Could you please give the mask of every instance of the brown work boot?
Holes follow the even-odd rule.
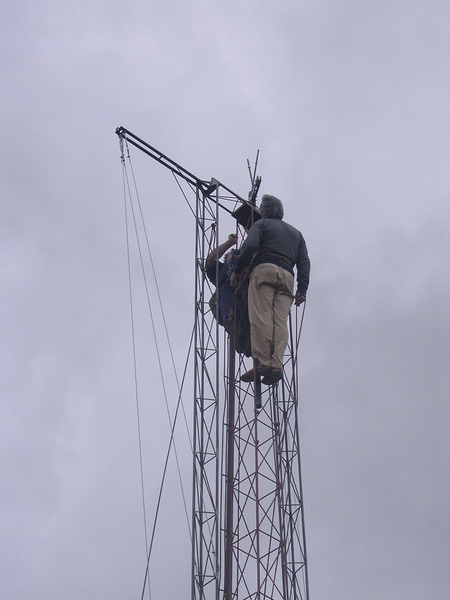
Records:
[[[254,368],[253,368],[241,375],[240,380],[244,382],[250,382],[254,380],[255,376],[255,372]]]
[[[276,383],[282,379],[283,377],[283,371],[280,369],[272,368],[269,373],[265,375],[262,379],[262,383],[266,385],[271,385]]]
[[[270,376],[271,371],[270,367],[264,366],[259,364],[256,368],[256,376],[261,377],[266,377]],[[243,374],[240,378],[241,381],[246,382],[252,382],[255,378],[255,368],[253,368]]]
[[[270,375],[271,369],[269,366],[259,365],[256,368],[256,372],[258,376],[262,377],[266,377]]]

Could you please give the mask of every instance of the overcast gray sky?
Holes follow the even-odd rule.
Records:
[[[260,150],[261,193],[273,193],[284,201],[286,218],[304,233],[313,265],[301,345],[301,439],[311,600],[447,600],[450,596],[449,347],[449,165],[450,151],[449,86],[450,32],[449,7],[447,0],[193,1],[3,1],[0,8],[1,60],[1,375],[0,599],[81,600],[140,598],[145,565],[121,166],[115,127],[123,125],[205,180],[214,176],[245,197],[250,187],[246,163]],[[188,344],[193,311],[193,220],[172,178],[160,164],[135,156],[141,198],[150,216],[149,234],[180,373]],[[152,600],[190,597],[188,545],[176,477],[171,475],[158,537],[159,581],[155,577]],[[143,444],[149,518],[167,443],[168,422],[151,350],[143,374]],[[151,346],[151,332],[138,334]]]

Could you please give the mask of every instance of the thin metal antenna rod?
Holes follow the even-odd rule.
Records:
[[[247,158],[247,164],[249,172],[251,183],[251,187],[250,191],[248,195],[248,200],[252,205],[256,205],[256,199],[259,189],[261,182],[261,176],[256,177],[259,154],[259,149],[257,151],[254,168],[253,173],[252,173],[249,160]]]
[[[250,165],[249,159],[247,159],[247,164],[249,172],[252,188],[253,186],[257,170],[258,161],[259,155],[259,148],[257,151],[254,168],[253,173],[252,172]]]

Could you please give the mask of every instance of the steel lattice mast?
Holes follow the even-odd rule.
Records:
[[[226,356],[222,358],[220,340],[223,333],[211,311],[209,300],[214,290],[205,275],[205,260],[211,249],[217,247],[220,234],[220,215],[224,212],[235,218],[239,246],[252,222],[260,217],[255,202],[260,180],[254,177],[248,201],[244,199],[216,180],[206,181],[200,179],[121,126],[116,130],[121,142],[125,140],[173,172],[176,177],[185,181],[195,195],[195,218],[196,224],[195,247],[195,325],[192,526],[192,565],[191,600],[309,600],[298,419],[297,361],[298,335],[289,317],[290,339],[285,355],[284,378],[279,384],[262,388],[260,383],[244,384],[238,380],[241,372],[247,370],[243,356],[235,352],[232,338],[228,339]]]

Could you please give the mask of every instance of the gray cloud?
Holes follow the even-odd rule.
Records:
[[[247,2],[210,3],[198,0],[192,3],[48,2],[3,3],[1,9],[2,57],[1,240],[1,373],[0,438],[2,462],[1,507],[1,592],[7,600],[68,598],[141,597],[146,555],[142,514],[121,166],[115,127],[125,126],[201,177],[215,176],[244,197],[250,187],[246,163],[260,150],[261,191],[279,195],[285,203],[286,217],[305,233],[313,265],[301,350],[301,424],[311,597],[398,599],[448,598],[449,513],[449,274],[448,171],[449,149],[448,8],[443,0],[366,4],[354,2],[293,3]],[[192,324],[193,218],[171,176],[150,159],[132,153],[149,230],[151,246],[178,369],[182,369]],[[169,432],[164,397],[134,253],[139,380],[143,452],[148,518],[152,516]],[[175,467],[172,462],[158,533],[152,585],[154,599],[189,594],[189,543]],[[178,396],[167,347],[163,347],[164,367],[171,411]],[[189,497],[189,445],[180,426],[180,454]]]

